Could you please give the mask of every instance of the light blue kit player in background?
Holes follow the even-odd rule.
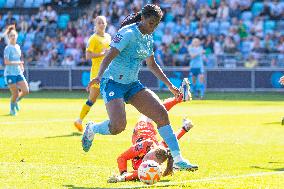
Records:
[[[200,44],[200,40],[198,38],[194,38],[192,41],[191,45],[188,47],[188,51],[190,55],[191,58],[190,63],[190,76],[192,79],[192,91],[195,97],[198,97],[202,99],[204,96],[205,91],[204,78],[204,67],[203,60],[202,55],[203,57],[204,50]]]
[[[7,30],[8,40],[9,38],[9,44],[5,47],[4,52],[4,65],[5,63],[4,75],[5,81],[11,93],[10,110],[10,115],[14,116],[16,115],[16,111],[19,111],[19,107],[18,103],[21,98],[29,93],[29,90],[27,82],[23,74],[24,70],[23,61],[21,61],[21,52],[20,47],[17,43],[16,45],[17,37],[17,33],[14,26],[9,26]]]
[[[126,126],[126,121],[125,102],[131,104],[141,113],[153,120],[157,125],[159,133],[167,144],[174,160],[174,166],[176,169],[193,171],[198,169],[198,165],[192,165],[186,160],[182,158],[177,139],[171,127],[167,111],[161,103],[157,95],[142,85],[138,79],[138,75],[142,60],[146,59],[146,63],[148,67],[155,76],[165,83],[171,92],[177,97],[181,95],[181,91],[172,84],[155,61],[153,51],[153,41],[152,34],[159,23],[163,14],[159,6],[152,4],[146,4],[140,12],[129,16],[122,22],[122,27],[113,39],[110,50],[102,62],[98,76],[89,83],[88,87],[100,82],[100,90],[105,102],[106,108],[110,119],[100,123],[95,123],[91,122],[87,123],[82,139],[82,146],[84,151],[89,151],[96,133],[107,135],[116,135],[122,132]]]

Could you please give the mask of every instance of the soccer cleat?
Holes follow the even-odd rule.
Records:
[[[15,108],[14,108],[10,110],[10,115],[12,116],[16,116],[16,112]]]
[[[180,88],[180,92],[182,93],[183,97],[183,101],[187,101],[192,100],[192,98],[190,90],[190,83],[188,79],[189,78],[184,78],[182,82],[182,84]]]
[[[80,133],[81,132],[83,131],[82,122],[80,119],[77,119],[74,123],[74,125]]]
[[[15,103],[11,103],[10,106],[10,115],[12,116],[16,116],[16,112]]]
[[[195,165],[191,164],[186,160],[182,160],[178,162],[173,165],[174,170],[185,171],[194,171],[198,170],[198,165]]]
[[[191,120],[190,120],[186,118],[184,118],[183,121],[182,128],[187,132],[194,126]]]
[[[86,125],[86,126],[82,139],[82,146],[84,151],[87,152],[89,151],[93,141],[95,133],[93,132],[92,125],[95,123],[93,122],[88,122]]]

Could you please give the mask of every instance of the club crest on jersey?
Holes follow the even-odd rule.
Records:
[[[118,33],[119,34],[115,34],[117,35],[113,38],[113,42],[115,43],[119,43],[123,37],[122,35]]]

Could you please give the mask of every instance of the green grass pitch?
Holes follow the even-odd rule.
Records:
[[[243,189],[252,188],[284,188],[284,127],[280,123],[284,113],[284,93],[209,93],[206,100],[197,100],[179,104],[169,112],[171,122],[174,130],[180,128],[183,117],[187,116],[195,123],[195,127],[185,136],[180,141],[180,146],[184,157],[188,158],[193,163],[199,164],[200,169],[196,172],[177,172],[172,176],[165,177],[152,188],[239,188]],[[126,130],[117,136],[96,136],[94,144],[88,153],[83,152],[81,145],[81,134],[77,132],[73,126],[73,122],[78,115],[81,107],[85,101],[87,96],[85,92],[71,92],[65,91],[32,93],[20,103],[21,110],[17,117],[8,116],[9,108],[9,93],[0,90],[0,188],[69,188],[73,189],[104,188],[121,188],[128,187],[143,188],[147,186],[140,182],[133,182],[110,184],[106,182],[108,177],[117,172],[116,157],[131,144],[131,133],[139,114],[133,107],[127,105],[127,118],[128,122]],[[107,118],[105,107],[100,98],[85,120],[101,121]],[[163,98],[171,95],[165,93],[159,95]]]

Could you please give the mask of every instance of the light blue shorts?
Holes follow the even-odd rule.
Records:
[[[204,74],[204,69],[202,68],[191,68],[190,71],[190,76],[193,76],[198,77],[198,75]]]
[[[21,81],[26,81],[24,76],[22,75],[9,75],[5,76],[5,81],[6,85],[16,84],[17,83]]]
[[[129,84],[122,84],[114,81],[110,79],[104,79],[104,77],[101,81],[100,86],[100,91],[105,103],[107,103],[114,99],[123,98],[125,102],[127,102],[136,94],[140,91],[146,88],[145,87],[140,81],[133,82]]]

